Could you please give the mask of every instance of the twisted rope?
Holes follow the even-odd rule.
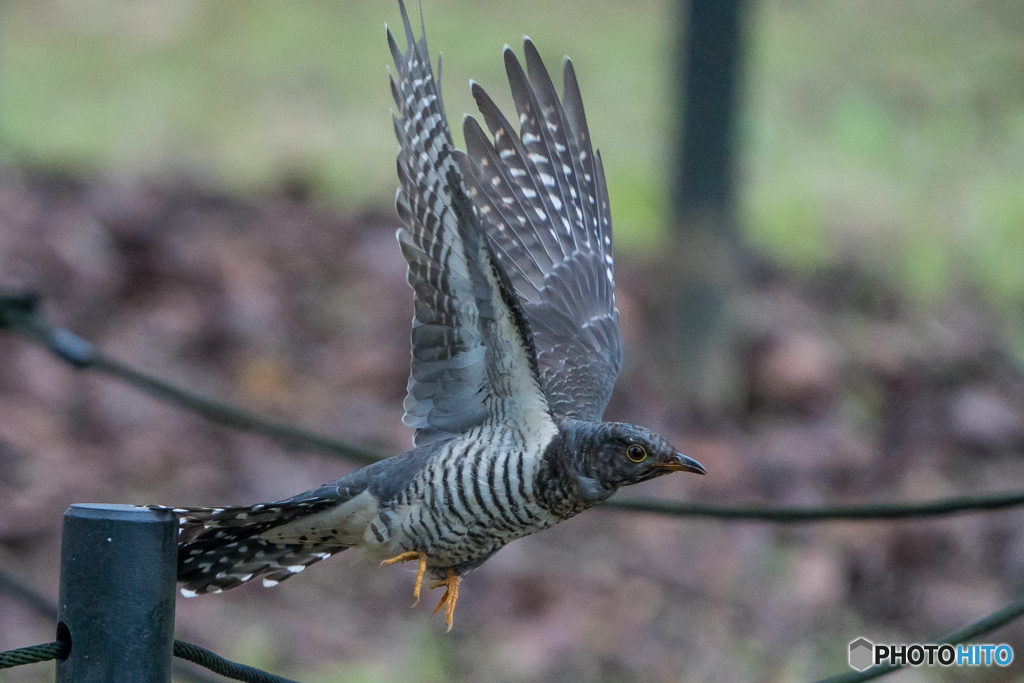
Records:
[[[298,683],[293,680],[278,676],[250,666],[233,662],[222,657],[211,651],[196,645],[178,640],[174,640],[174,656],[194,663],[222,676],[249,683]]]
[[[65,643],[58,641],[54,642],[21,648],[0,653],[0,670],[18,666],[66,658],[70,649]]]

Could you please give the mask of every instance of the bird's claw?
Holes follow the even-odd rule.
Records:
[[[446,633],[450,632],[453,624],[453,618],[455,606],[458,598],[458,591],[461,578],[450,569],[447,569],[447,578],[432,583],[430,589],[446,586],[446,592],[433,612],[436,613],[444,606],[446,615]]]
[[[418,567],[417,574],[414,586],[414,602],[410,607],[416,607],[420,600],[421,588],[427,565],[427,557],[425,553],[417,551],[406,551],[393,558],[387,559],[381,562],[381,566],[389,565],[414,560],[418,561]]]

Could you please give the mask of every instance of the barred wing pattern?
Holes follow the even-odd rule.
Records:
[[[172,508],[179,522],[179,544],[177,580],[183,584],[181,591],[186,598],[205,593],[221,593],[262,575],[264,586],[272,586],[302,571],[308,566],[345,549],[353,544],[340,543],[336,538],[311,538],[299,544],[284,544],[263,535],[276,528],[338,506],[339,500],[322,498],[246,506],[215,508]]]
[[[493,144],[473,117],[463,120],[468,154],[461,160],[474,203],[498,259],[517,290],[532,329],[543,389],[554,414],[575,419],[600,421],[621,365],[622,341],[614,295],[613,244],[607,188],[600,156],[594,155],[577,82],[571,62],[565,59],[563,101],[559,102],[554,86],[531,40],[523,38],[529,77],[507,45],[503,57],[522,131],[518,134],[479,84],[472,83],[473,94],[493,139]]]
[[[405,227],[398,231],[398,238],[409,265],[408,279],[415,292],[415,312],[412,331],[413,360],[405,406],[405,423],[416,428],[416,446],[446,435],[461,433],[481,424],[536,416],[550,422],[550,413],[539,383],[535,352],[528,324],[509,279],[494,256],[468,196],[442,104],[439,85],[432,75],[425,31],[416,43],[404,4],[400,3],[407,42],[403,55],[389,29],[388,38],[397,73],[390,80],[398,115],[392,117],[400,147],[397,162],[400,185],[395,202]]]

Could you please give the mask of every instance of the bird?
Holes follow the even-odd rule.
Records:
[[[222,592],[259,577],[270,587],[345,549],[357,547],[384,566],[415,561],[414,604],[418,604],[424,579],[446,590],[433,613],[443,609],[450,632],[461,579],[511,541],[548,528],[608,499],[620,488],[674,472],[705,473],[705,468],[653,431],[634,424],[601,421],[621,365],[623,344],[615,298],[613,239],[607,185],[599,151],[594,153],[572,61],[565,58],[561,99],[531,39],[523,37],[526,69],[506,44],[503,57],[519,125],[518,132],[477,82],[469,83],[489,136],[473,116],[463,117],[466,151],[455,148],[428,49],[421,5],[420,38],[416,41],[405,4],[398,0],[407,43],[403,52],[389,27],[385,32],[396,70],[388,72],[395,105],[392,118],[398,143],[396,208],[402,224],[396,235],[408,265],[407,278],[414,292],[411,371],[404,406],[404,423],[414,429],[413,449],[366,466],[342,478],[283,501],[245,506],[172,508],[179,521],[177,578],[184,596]]]

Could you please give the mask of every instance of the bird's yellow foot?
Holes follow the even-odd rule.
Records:
[[[395,557],[382,561],[381,566],[415,560],[418,561],[418,567],[417,574],[414,586],[414,602],[411,607],[415,607],[418,603],[420,599],[421,588],[427,565],[427,557],[425,553],[416,551],[406,551]]]
[[[430,589],[446,586],[446,592],[433,612],[436,613],[444,606],[446,615],[446,633],[451,631],[453,623],[453,616],[455,607],[458,597],[458,590],[461,577],[455,574],[451,569],[447,569],[447,575],[446,579],[437,581],[431,584]]]

